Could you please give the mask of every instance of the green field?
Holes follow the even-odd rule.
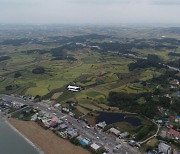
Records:
[[[66,59],[62,60],[52,60],[53,57],[51,52],[41,54],[36,52],[34,53],[28,53],[23,51],[36,50],[43,50],[50,51],[51,49],[63,46],[63,42],[57,43],[42,43],[43,37],[41,33],[35,36],[35,38],[41,40],[40,43],[24,43],[20,45],[1,45],[0,55],[5,53],[12,58],[1,62],[0,63],[0,93],[30,95],[34,96],[39,95],[45,98],[51,98],[54,93],[61,93],[56,100],[60,103],[69,100],[74,100],[80,102],[83,100],[91,100],[95,102],[107,104],[107,99],[110,91],[138,94],[146,92],[153,92],[153,86],[143,85],[143,83],[159,76],[164,73],[160,69],[152,68],[138,69],[134,71],[129,71],[128,65],[137,61],[131,57],[117,55],[110,52],[99,52],[98,50],[87,47],[78,48],[78,46],[69,49],[70,44],[66,47],[65,51],[70,55],[77,59],[77,61],[71,61]],[[156,32],[152,34],[150,30],[144,31],[139,29],[135,30],[129,28],[127,32],[120,29],[114,31],[115,33],[110,33],[107,31],[103,31],[103,38],[98,38],[102,31],[98,31],[96,38],[86,38],[85,44],[118,42],[120,44],[132,42],[137,39],[137,32],[142,32],[141,35],[144,40],[154,37],[155,38],[159,38]],[[165,62],[176,59],[177,58],[167,55],[171,52],[179,53],[179,49],[171,50],[164,48],[157,50],[152,47],[157,44],[155,39],[155,42],[149,41],[150,47],[140,49],[135,47],[135,48],[130,49],[136,56],[146,56],[149,54],[156,54]],[[61,36],[73,38],[73,36],[77,36],[77,40],[73,40],[73,42],[81,42],[81,36],[79,39],[79,32],[75,30],[71,30],[65,28],[67,32],[58,32],[57,34],[53,32],[45,34],[45,35],[49,41],[53,41],[48,37]],[[75,93],[66,91],[66,86],[73,83],[84,88],[82,91]],[[32,71],[34,68],[43,66],[46,72],[43,74],[33,74]],[[82,38],[86,37],[85,34],[95,32],[91,29],[83,30]],[[18,71],[23,75],[14,79],[14,73]],[[24,36],[20,34],[13,38],[23,38]],[[173,36],[167,33],[167,36],[177,38],[177,35]],[[7,90],[7,86],[11,86],[11,90]],[[171,43],[162,43],[165,45],[171,45]],[[120,48],[115,44],[113,48]],[[143,104],[142,99],[138,102]],[[53,38],[54,41],[57,38]],[[108,47],[106,44],[105,48]],[[139,43],[141,43],[140,39]]]
[[[113,91],[131,93],[136,93],[149,92],[153,89],[143,86],[139,83],[131,83],[138,79],[141,81],[146,81],[152,78],[161,74],[155,70],[145,70],[135,74],[130,74],[128,68],[128,64],[133,62],[133,60],[128,58],[108,55],[103,56],[97,52],[90,50],[86,52],[81,51],[75,52],[70,52],[73,56],[77,58],[77,61],[71,62],[64,60],[55,61],[51,61],[51,54],[43,54],[41,55],[37,54],[29,55],[20,52],[24,50],[25,47],[21,46],[20,47],[7,49],[10,54],[12,58],[9,60],[1,62],[0,69],[1,67],[0,75],[4,77],[0,81],[0,92],[5,93],[12,93],[30,95],[36,96],[37,95],[44,96],[50,93],[54,90],[57,92],[62,92],[62,95],[58,99],[59,102],[68,100],[69,99],[73,99],[78,100],[90,98],[96,101],[105,103],[107,99],[109,92]],[[76,82],[77,85],[84,87],[85,88],[81,92],[70,94],[66,92],[65,87],[72,82]],[[44,74],[33,74],[32,69],[38,66],[43,66],[46,70]],[[7,85],[18,85],[14,89],[9,91],[5,89]],[[21,71],[22,76],[18,78],[14,78],[14,72]],[[46,47],[41,45],[40,49],[44,49]],[[55,89],[61,89],[58,91]],[[32,45],[33,47],[36,45]],[[31,48],[30,46],[27,48]]]

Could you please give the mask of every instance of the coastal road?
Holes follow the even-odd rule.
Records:
[[[116,153],[123,154],[140,154],[140,153],[137,148],[132,147],[128,144],[122,141],[120,145],[116,142],[116,138],[115,136],[111,136],[108,134],[92,127],[87,127],[87,125],[84,121],[78,120],[74,118],[67,114],[63,113],[57,109],[51,108],[51,110],[48,109],[48,107],[39,102],[40,103],[35,103],[31,101],[25,100],[22,98],[17,97],[9,95],[0,94],[0,97],[8,101],[13,101],[22,103],[26,105],[31,105],[35,108],[37,108],[42,111],[47,113],[50,114],[56,113],[56,116],[59,118],[63,118],[69,127],[73,127],[79,130],[80,134],[88,138],[94,142],[95,143],[102,145],[107,149],[109,149],[109,154],[114,154],[113,149],[115,149],[118,144],[119,146],[119,148],[118,148]]]

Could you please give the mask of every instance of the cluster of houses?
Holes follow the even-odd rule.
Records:
[[[123,139],[129,137],[130,134],[127,132],[121,132],[117,129],[113,127],[108,130],[106,131],[109,133],[113,134],[120,139]],[[97,127],[101,129],[104,129],[107,125],[105,121],[101,122],[98,122],[100,123],[96,124]]]
[[[93,141],[82,134],[81,134],[79,130],[73,127],[68,125],[67,119],[62,118],[58,118],[55,113],[53,114],[49,114],[45,112],[39,111],[35,112],[33,112],[34,116],[31,116],[31,120],[37,121],[40,125],[55,132],[55,133],[61,137],[66,139],[73,140],[75,139],[81,145],[87,147],[96,152],[102,150],[108,151],[105,146],[104,148],[100,143],[93,142]],[[164,138],[172,139],[177,141],[178,143],[180,140],[180,132],[172,127],[170,121],[174,121],[175,123],[179,123],[180,121],[180,116],[170,116],[161,120],[159,120],[153,121],[155,122],[159,125],[163,125],[167,126],[165,130],[162,129],[160,135]],[[14,112],[15,111],[22,108],[22,113],[27,113],[28,115],[31,111],[32,107],[28,108],[28,107],[23,108],[25,104],[17,102],[0,101],[0,110],[5,110],[14,109]],[[159,153],[168,154],[179,154],[179,151],[173,150],[172,149],[166,142],[160,142],[157,149],[149,151],[148,150],[148,154],[155,154]],[[113,127],[110,127],[106,132],[113,135],[118,139],[128,139],[130,135],[128,132],[121,132],[117,129]],[[59,104],[55,104],[52,106],[57,109],[64,113],[71,115],[69,116],[74,116],[74,113],[71,112],[69,108],[63,107]],[[97,123],[95,128],[101,129],[105,129],[107,125],[105,121]],[[133,140],[129,140],[128,144],[134,147],[138,147],[140,146],[137,142]],[[164,111],[163,107],[159,106],[157,106],[158,112],[163,113]],[[76,86],[72,87],[72,86],[69,85],[69,89],[70,91],[73,87],[75,89],[73,90],[79,90]],[[118,146],[117,146],[115,150],[119,148]]]
[[[146,153],[149,154],[179,154],[180,152],[180,151],[175,149],[173,150],[171,146],[166,143],[168,142],[160,141],[158,145],[158,148],[153,150],[150,150]]]
[[[16,101],[11,102],[2,100],[0,102],[0,111],[5,111],[3,112],[9,113],[9,112],[17,110],[23,108],[25,105],[19,102],[14,102]]]
[[[97,152],[98,151],[103,150],[103,146],[100,144],[95,143],[91,141],[91,140],[86,137],[84,137],[81,135],[77,137],[77,139],[82,146],[86,146],[90,147],[93,151]]]
[[[168,125],[171,121],[174,122],[179,123],[180,121],[180,116],[178,116],[170,115],[169,117],[165,116],[167,117],[162,119],[156,120],[156,122],[157,124],[162,125]],[[165,111],[165,109],[163,107],[159,106],[157,106],[157,108],[161,115],[165,115],[163,114]],[[166,116],[166,113],[165,114]]]
[[[66,119],[60,118],[60,119],[54,115],[51,115],[47,113],[43,112],[40,111],[39,113],[35,113],[32,117],[31,120],[35,120],[43,127],[47,129],[49,129],[53,131],[62,138],[71,140],[76,139],[79,143],[81,145],[87,147],[87,146],[91,148],[92,150],[96,152],[103,149],[103,146],[96,143],[92,142],[93,141],[87,138],[88,137],[83,137],[80,133],[78,129],[70,127],[69,128],[67,121],[66,123]]]
[[[63,138],[67,138],[71,139],[76,137],[79,136],[79,131],[77,129],[73,128],[69,128],[65,122],[61,119],[57,118],[55,115],[51,115],[47,113],[40,112],[38,113],[33,116],[32,115],[32,120],[37,120],[39,124],[45,128],[49,129],[54,131]]]
[[[171,128],[169,129],[162,129],[160,133],[160,136],[164,138],[175,140],[176,142],[180,142],[180,132],[175,130]]]
[[[121,132],[117,129],[113,127],[109,128],[106,132],[114,135],[119,139],[128,139],[130,136],[131,135],[127,132]],[[97,127],[101,129],[104,129],[107,125],[105,121],[101,122],[98,122],[100,123],[96,124]],[[127,143],[130,143],[128,144],[134,147],[140,147],[140,144],[133,140],[131,140]],[[114,148],[115,152],[117,148],[118,150],[117,146],[115,150]]]
[[[121,132],[115,128],[113,127],[109,129],[108,132],[113,134],[119,138],[119,139],[123,139],[129,137],[129,133],[127,132]]]
[[[180,116],[175,116],[171,115],[167,117],[166,115],[166,118],[159,119],[155,121],[156,123],[157,124],[161,126],[165,126],[167,129],[166,133],[167,131],[167,133],[166,137],[170,139],[174,139],[179,140],[180,138],[180,134],[179,130],[175,130],[174,127],[174,125],[178,125],[179,122],[180,124]],[[162,114],[166,111],[164,111],[165,109],[163,107],[159,106],[157,106],[157,108],[160,114],[163,115],[165,114]]]
[[[158,148],[153,150],[150,150],[146,153],[149,154],[160,154],[158,153],[167,154],[180,154],[180,151],[174,149],[174,151],[171,147],[171,146],[166,143],[167,142],[160,141],[158,145]],[[116,136],[116,137],[120,139],[124,139],[129,137],[129,133],[127,132],[121,132],[117,129],[113,127],[111,127],[111,128],[107,130],[107,132],[112,134]],[[177,131],[171,128],[169,130],[164,132],[165,136],[161,136],[164,137],[165,137],[169,139],[175,139],[179,141],[180,137],[180,132]],[[133,140],[130,140],[128,141],[129,145],[130,145],[134,147],[140,147],[140,144],[137,142]],[[102,129],[103,129],[107,126],[106,122],[104,121],[105,122],[101,122],[95,125],[99,128]]]
[[[174,80],[174,84],[171,84],[169,88],[171,91],[175,91],[179,88],[179,84],[180,85],[178,80]],[[171,96],[176,97],[178,96],[173,94],[173,95]]]

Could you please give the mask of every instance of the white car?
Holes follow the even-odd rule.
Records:
[[[56,113],[54,113],[52,114],[56,116]]]
[[[87,124],[86,128],[90,129],[90,128]]]

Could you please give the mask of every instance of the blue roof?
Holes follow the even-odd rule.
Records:
[[[75,129],[73,128],[67,128],[68,131],[73,131]]]
[[[162,120],[166,121],[169,121],[169,118],[165,118]]]
[[[79,143],[84,146],[88,145],[89,143],[89,141],[85,139],[82,139],[82,141],[81,139]]]

